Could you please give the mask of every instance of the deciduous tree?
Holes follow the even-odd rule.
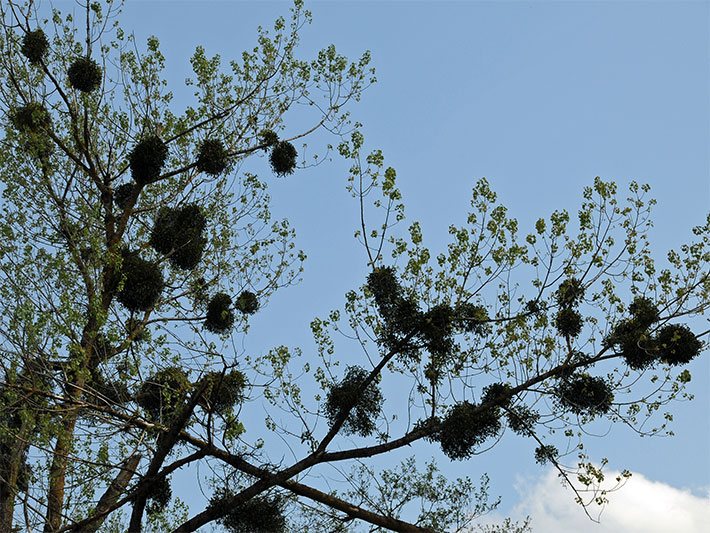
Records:
[[[104,0],[66,14],[31,1],[1,4],[0,91],[5,130],[0,161],[2,192],[0,267],[2,373],[0,379],[0,531],[192,531],[213,523],[231,531],[349,531],[359,524],[390,531],[458,531],[476,527],[476,518],[498,505],[488,500],[488,481],[447,480],[432,462],[422,465],[401,453],[419,441],[452,460],[465,461],[493,446],[507,429],[537,444],[534,461],[551,463],[563,477],[576,476],[591,492],[576,492],[581,504],[603,500],[602,470],[583,454],[581,429],[602,419],[654,433],[664,431],[666,420],[650,431],[644,422],[683,392],[691,377],[684,366],[702,352],[704,334],[685,325],[710,304],[708,225],[696,228],[691,241],[668,255],[668,268],[655,267],[648,238],[651,205],[646,187],[632,183],[623,201],[615,184],[596,179],[585,191],[576,220],[563,210],[541,219],[525,237],[484,179],[476,183],[465,225],[451,227],[449,248],[433,258],[415,221],[403,232],[404,209],[394,173],[377,150],[366,155],[359,125],[351,123],[347,108],[374,79],[368,53],[351,63],[330,45],[309,62],[296,56],[299,33],[311,16],[297,0],[289,17],[258,33],[256,46],[228,64],[198,48],[192,58],[194,103],[177,113],[164,74],[165,61],[155,37],[142,46],[118,25],[119,3]],[[354,281],[343,308],[311,322],[318,351],[311,359],[280,345],[248,356],[237,353],[231,340],[247,335],[250,316],[267,312],[270,295],[297,280],[303,259],[288,221],[272,219],[266,182],[294,174],[323,159],[305,158],[299,140],[318,130],[330,131],[341,155],[352,162],[347,185],[361,218],[356,238],[363,247],[369,276]],[[171,476],[184,467],[206,484],[202,508],[186,507]],[[333,490],[312,478],[330,464],[350,480],[350,490]],[[246,412],[257,403],[269,406],[265,427],[248,427]],[[274,174],[262,179],[247,169],[250,157],[266,159]],[[291,123],[289,110],[303,103],[311,112],[312,124]],[[399,466],[378,472],[376,460],[383,455],[403,460]],[[278,450],[285,441],[296,459],[289,461]],[[393,394],[393,383],[406,384],[408,395]],[[571,445],[560,448],[560,432]]]

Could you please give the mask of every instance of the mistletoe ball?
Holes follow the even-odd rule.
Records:
[[[267,147],[275,145],[279,141],[278,134],[272,130],[267,129],[262,131],[259,135],[259,139],[261,143],[267,146]]]
[[[257,495],[235,506],[228,503],[235,493],[228,489],[222,488],[210,499],[209,509],[226,511],[219,513],[221,517],[216,521],[231,533],[287,533],[287,523],[284,514],[284,503],[280,496]]]
[[[207,330],[214,333],[221,334],[227,333],[233,326],[235,319],[234,311],[231,308],[232,302],[232,298],[228,295],[224,293],[216,293],[207,305],[207,315],[204,325]]]
[[[102,79],[102,68],[92,59],[87,57],[83,57],[75,60],[68,69],[68,77],[70,85],[74,88],[82,92],[87,93],[94,91],[100,86]]]
[[[448,305],[444,304],[440,304],[433,307],[422,316],[420,323],[420,328],[421,336],[425,343],[427,348],[432,355],[443,357],[450,355],[454,348],[453,333],[453,326],[454,310]]]
[[[150,515],[157,514],[165,510],[169,503],[172,496],[172,492],[169,476],[163,476],[159,480],[154,481],[147,495],[146,502],[147,500],[146,512]]]
[[[611,408],[614,396],[609,386],[605,380],[601,378],[591,376],[587,374],[576,374],[559,384],[557,392],[559,402],[561,406],[566,408],[578,415],[583,414],[593,415],[607,413]]]
[[[504,407],[509,405],[512,399],[511,390],[510,385],[502,383],[494,383],[483,388],[481,403],[491,407]]]
[[[469,302],[465,302],[457,305],[455,309],[455,323],[457,328],[465,332],[471,333],[482,336],[490,332],[489,317],[487,309],[481,305],[477,305]]]
[[[199,148],[196,166],[198,170],[207,174],[215,176],[221,174],[227,166],[229,154],[221,140],[213,139],[209,139],[202,142]]]
[[[280,141],[273,145],[270,157],[270,161],[272,169],[277,176],[284,176],[292,174],[296,166],[297,152],[296,148],[289,141]]]
[[[653,323],[658,321],[660,317],[660,312],[658,308],[648,297],[637,296],[629,306],[629,311],[632,315],[635,323],[639,328],[649,328]]]
[[[702,344],[688,327],[683,325],[665,325],[659,332],[657,336],[657,344],[661,361],[671,365],[680,365],[688,363],[699,354],[702,348]]]
[[[113,198],[114,203],[117,207],[122,210],[126,208],[131,197],[134,191],[134,185],[130,183],[120,184],[114,191]]]
[[[23,36],[21,48],[21,52],[28,60],[31,65],[40,65],[49,47],[49,42],[43,30],[38,29],[33,31],[28,32]]]
[[[16,109],[11,115],[10,120],[17,130],[22,133],[27,134],[37,133],[47,129],[51,126],[51,116],[45,107],[41,104],[35,102],[31,102]]]
[[[243,395],[246,384],[246,379],[243,373],[236,370],[227,373],[217,372],[209,372],[203,377],[201,382],[206,384],[206,388],[200,400],[199,405],[209,411],[224,414],[243,400]]]
[[[555,294],[557,302],[560,307],[564,307],[566,308],[578,305],[584,297],[585,288],[582,282],[576,278],[572,277],[562,282]]]
[[[123,287],[117,294],[117,300],[130,311],[134,312],[151,310],[159,299],[165,284],[162,272],[159,266],[138,256],[136,252],[124,252],[121,272],[123,279]]]
[[[158,136],[152,135],[144,138],[134,147],[129,156],[129,164],[134,181],[140,185],[148,184],[154,181],[159,177],[168,155],[168,147]]]
[[[472,455],[476,447],[481,445],[487,439],[496,435],[501,429],[501,423],[498,409],[482,405],[478,405],[465,401],[452,407],[442,421],[434,438],[438,441],[444,454],[451,459],[458,460],[466,459]]]
[[[177,268],[184,270],[193,270],[201,260],[207,241],[203,234],[206,224],[206,219],[199,206],[195,204],[189,204],[178,208],[162,208],[154,224],[150,239],[151,246],[158,252],[169,256],[170,263]]]
[[[102,405],[120,405],[128,403],[132,399],[131,394],[125,383],[120,380],[110,381],[98,371],[93,371],[91,379],[87,387],[87,396],[90,401]]]
[[[558,312],[555,319],[555,327],[562,336],[574,338],[580,334],[583,325],[582,318],[579,312],[571,308],[562,307]]]
[[[186,397],[190,389],[191,385],[186,372],[178,367],[172,366],[160,370],[148,378],[141,386],[136,397],[136,402],[149,414],[152,419],[159,421],[168,420],[175,412]]]
[[[367,287],[372,293],[376,303],[381,313],[386,314],[395,304],[401,296],[401,288],[393,267],[377,267],[368,275],[367,282]]]
[[[241,313],[246,314],[253,314],[257,311],[259,307],[259,303],[257,295],[252,292],[245,290],[237,297],[236,307]]]
[[[339,383],[332,386],[327,395],[325,409],[326,413],[331,425],[348,413],[342,428],[345,433],[369,436],[375,429],[375,418],[381,409],[383,398],[379,388],[373,381],[362,390],[363,386],[370,372],[358,366],[348,367],[344,379]]]

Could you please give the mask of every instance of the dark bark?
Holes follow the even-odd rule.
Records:
[[[94,533],[99,529],[106,519],[108,515],[107,511],[112,508],[124,493],[130,481],[134,475],[141,458],[140,454],[136,454],[129,457],[124,463],[119,472],[100,499],[95,509],[95,517],[83,525],[82,529],[83,533]]]
[[[0,450],[4,455],[0,460],[0,531],[12,531],[16,497],[19,491],[18,483],[23,461],[29,446],[29,438],[32,428],[31,422],[27,419],[16,429],[16,433],[7,436],[7,442],[0,445]]]
[[[142,520],[148,495],[166,458],[179,439],[180,433],[185,427],[197,404],[208,385],[208,381],[204,381],[193,393],[189,399],[173,419],[167,432],[161,434],[157,442],[157,448],[146,473],[144,477],[146,481],[138,492],[135,499],[129,525],[129,532],[138,533],[142,530]]]

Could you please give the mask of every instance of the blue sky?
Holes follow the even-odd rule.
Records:
[[[649,183],[658,202],[652,239],[659,260],[669,248],[681,245],[693,226],[702,223],[710,205],[710,77],[709,34],[710,4],[703,2],[307,2],[315,22],[304,30],[302,52],[307,57],[332,42],[350,58],[371,49],[379,81],[354,109],[354,117],[363,123],[368,146],[382,148],[388,163],[396,168],[410,220],[420,220],[430,247],[444,246],[448,224],[463,222],[473,182],[484,175],[525,231],[538,218],[563,207],[574,213],[581,200],[581,192],[597,175],[626,185],[631,179]],[[252,335],[244,342],[247,350],[258,351],[279,344],[312,348],[308,325],[311,319],[343,304],[345,292],[362,284],[366,271],[365,255],[351,238],[358,213],[345,190],[346,162],[336,160],[270,183],[275,215],[289,218],[298,231],[300,245],[309,255],[303,283],[274,298],[267,309],[256,316]],[[288,13],[286,2],[196,1],[128,1],[122,20],[124,28],[133,29],[140,40],[153,33],[161,39],[171,81],[179,85],[188,73],[188,57],[198,43],[228,59],[253,45],[256,25],[268,26],[277,15]],[[692,363],[694,403],[675,403],[674,438],[639,439],[628,430],[616,427],[605,438],[588,440],[593,457],[609,457],[613,469],[627,468],[651,480],[706,495],[710,484],[710,359],[706,356]],[[492,493],[504,496],[503,511],[520,502],[514,485],[543,475],[531,456],[532,446],[509,433],[497,449],[454,468],[474,478],[486,470],[492,477]],[[179,104],[190,94],[176,89]]]

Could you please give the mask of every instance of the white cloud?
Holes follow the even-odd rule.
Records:
[[[597,523],[590,520],[579,505],[574,503],[574,495],[571,489],[563,487],[555,471],[550,471],[535,482],[520,483],[517,488],[522,500],[516,505],[511,514],[514,519],[531,516],[533,533],[567,533],[571,531],[578,533],[706,533],[710,522],[710,497],[699,497],[688,491],[659,482],[652,481],[635,472],[625,485],[616,492],[608,494],[609,503],[605,506]],[[600,509],[593,504],[589,513],[596,517]],[[606,472],[607,479],[613,480],[618,473]]]

